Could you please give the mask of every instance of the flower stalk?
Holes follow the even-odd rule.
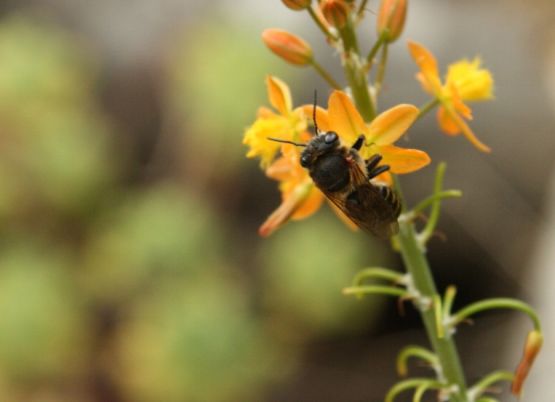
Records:
[[[385,188],[378,188],[385,199],[395,205],[395,214],[389,235],[396,233],[391,239],[392,248],[400,253],[406,272],[402,273],[381,267],[369,267],[357,274],[350,286],[343,289],[343,294],[359,297],[375,294],[397,297],[400,301],[411,300],[420,313],[432,350],[413,345],[403,348],[397,360],[398,373],[406,377],[408,358],[416,358],[430,365],[435,373],[435,378],[409,378],[394,385],[386,396],[386,402],[392,402],[402,392],[412,389],[414,402],[420,402],[427,391],[435,391],[439,400],[453,402],[496,402],[494,398],[483,395],[491,384],[501,381],[512,381],[511,391],[516,395],[521,395],[523,385],[543,343],[540,321],[535,311],[527,304],[514,299],[496,298],[479,301],[452,313],[456,290],[455,286],[449,286],[442,297],[438,292],[426,255],[426,245],[434,234],[439,220],[442,199],[462,196],[460,190],[443,190],[445,163],[438,164],[432,194],[409,210],[403,198],[401,187],[396,175],[414,172],[429,164],[431,160],[425,151],[399,147],[394,143],[418,120],[437,107],[437,120],[441,131],[450,136],[462,134],[480,151],[490,152],[490,148],[479,140],[467,123],[472,119],[472,109],[465,103],[493,99],[493,78],[488,70],[481,67],[481,59],[463,60],[449,65],[445,79],[440,78],[438,63],[433,54],[421,44],[409,40],[408,50],[419,70],[416,76],[424,91],[432,95],[431,100],[419,109],[411,104],[400,104],[377,114],[377,98],[384,82],[388,56],[388,46],[398,39],[403,31],[408,4],[408,0],[381,0],[376,26],[378,37],[367,56],[361,56],[355,28],[365,14],[366,0],[360,1],[357,8],[354,0],[328,0],[317,2],[306,0],[282,0],[290,9],[298,11],[306,9],[331,46],[339,52],[348,87],[346,91],[339,90],[340,86],[323,67],[316,62],[309,44],[297,36],[281,30],[266,30],[263,39],[267,46],[286,62],[298,66],[311,66],[334,90],[328,98],[328,109],[313,105],[294,106],[288,86],[276,77],[267,77],[268,98],[273,109],[260,107],[256,122],[246,130],[243,142],[250,148],[247,157],[260,157],[262,167],[269,178],[279,181],[282,203],[261,226],[260,234],[267,236],[290,220],[304,219],[314,213],[327,197],[346,222],[351,210],[342,208],[340,196],[312,181],[312,165],[299,162],[302,154],[298,147],[309,147],[326,136],[313,137],[308,131],[311,118],[320,131],[334,136],[340,146],[353,144],[354,153],[345,158],[348,167],[356,156],[378,171],[370,183],[378,186],[394,186],[397,195]],[[525,342],[522,358],[514,373],[498,370],[486,376],[472,387],[468,387],[454,339],[456,326],[476,313],[499,308],[517,310],[528,315],[534,325]],[[363,165],[360,170],[349,166],[349,175],[364,173],[349,197],[368,184]],[[429,217],[421,229],[415,222],[425,211]],[[350,226],[356,224],[365,229],[369,228],[355,218],[351,218]],[[369,73],[375,64],[377,68],[373,80]]]
[[[354,29],[353,22],[349,19],[343,28],[339,30],[343,43],[344,52],[343,53],[343,64],[345,75],[351,89],[355,103],[358,109],[365,121],[370,122],[375,118],[376,114],[374,102],[369,92],[368,82],[359,53],[358,43]]]
[[[419,308],[421,316],[424,323],[429,340],[438,359],[447,383],[451,385],[456,385],[456,389],[451,398],[453,402],[468,402],[466,395],[466,381],[455,344],[451,336],[439,336],[436,324],[442,317],[437,317],[433,308]],[[408,272],[412,277],[415,287],[420,295],[431,300],[439,296],[425,255],[412,222],[404,222],[399,223],[400,229],[397,238],[403,260]],[[364,80],[356,79],[349,80],[350,87],[356,104],[363,117],[368,121],[372,120],[375,114],[369,93],[365,75]],[[354,32],[350,23],[340,32],[345,44],[351,44],[344,51],[357,50]],[[346,62],[344,66],[347,77],[359,77],[361,68],[357,70],[354,64]]]
[[[420,307],[419,310],[430,342],[437,357],[446,381],[450,385],[456,385],[456,390],[451,397],[453,402],[468,402],[466,395],[466,382],[454,340],[448,333],[441,338],[438,333],[436,323],[442,317],[436,317],[436,311],[432,308],[424,308]],[[413,224],[409,222],[400,222],[400,229],[398,237],[402,258],[407,269],[413,278],[414,284],[422,296],[432,299],[438,295],[429,265],[419,242]]]

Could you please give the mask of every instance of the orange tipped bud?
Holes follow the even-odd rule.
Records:
[[[281,29],[266,29],[262,34],[263,41],[271,51],[286,61],[292,64],[302,66],[311,64],[313,56],[312,50],[309,44],[299,37]]]
[[[534,329],[533,331],[529,332],[525,345],[524,352],[520,362],[515,372],[515,376],[513,381],[511,390],[514,395],[520,396],[522,392],[522,387],[531,367],[541,348],[543,343],[543,337],[542,333]]]
[[[403,30],[405,22],[407,7],[407,0],[382,0],[379,11],[377,21],[377,29],[378,35],[384,35],[385,41],[389,43],[394,41],[399,37]]]
[[[334,27],[340,29],[346,25],[349,14],[350,6],[346,1],[342,0],[324,0],[321,4],[321,10],[324,17],[329,24]]]
[[[311,0],[282,0],[283,4],[287,7],[293,10],[298,11],[308,8],[311,4]]]

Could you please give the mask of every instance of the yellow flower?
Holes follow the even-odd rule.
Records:
[[[294,110],[292,108],[292,101],[290,91],[287,85],[282,81],[276,77],[268,76],[266,80],[268,92],[268,96],[270,103],[278,113],[264,107],[260,108],[257,115],[257,120],[246,131],[242,142],[250,148],[246,155],[248,158],[261,157],[261,167],[266,168],[274,160],[281,147],[279,143],[273,141],[269,141],[267,137],[272,137],[287,140],[298,140],[299,136],[307,127],[307,122],[302,110],[298,108]]]
[[[318,106],[316,110],[318,127],[322,131],[336,131],[344,146],[351,146],[361,133],[365,135],[366,143],[360,151],[362,158],[368,158],[377,153],[382,155],[384,164],[390,165],[390,172],[399,174],[412,172],[426,166],[430,161],[429,155],[422,151],[397,147],[392,144],[403,135],[417,117],[418,109],[411,105],[399,105],[388,110],[378,116],[370,124],[366,124],[347,95],[340,91],[333,91],[328,102],[328,111]],[[299,162],[300,148],[290,144],[278,144],[281,148],[281,156],[266,169],[267,176],[280,182],[279,186],[282,194],[282,203],[260,227],[259,233],[264,236],[271,234],[289,220],[297,220],[306,218],[318,210],[324,198],[323,194],[313,183],[306,169],[302,168]],[[299,109],[303,116],[312,116],[313,105],[306,105]],[[304,130],[295,140],[305,143],[312,137]],[[391,183],[391,173],[387,172],[379,176],[380,181]],[[354,226],[341,212],[330,203],[341,218],[352,227]],[[274,138],[277,133],[266,133]]]
[[[409,41],[409,52],[421,71],[416,76],[421,83],[424,90],[433,95],[440,103],[437,116],[440,127],[446,134],[457,135],[461,133],[478,149],[485,152],[491,152],[490,148],[478,139],[465,120],[472,120],[472,110],[462,101],[478,101],[492,99],[493,78],[488,70],[480,68],[481,61],[477,58],[472,61],[463,60],[449,66],[444,85],[441,82],[436,59],[430,51],[420,44]]]
[[[257,120],[246,130],[243,143],[250,147],[246,157],[252,158],[260,156],[261,166],[269,177],[280,182],[279,186],[282,196],[282,203],[268,218],[259,229],[259,233],[264,236],[269,235],[290,219],[302,219],[314,213],[320,206],[323,200],[323,194],[315,187],[306,170],[300,166],[299,161],[300,150],[292,145],[279,143],[268,139],[268,137],[297,142],[306,142],[310,141],[310,135],[307,131],[307,121],[302,107],[293,109],[290,91],[287,85],[276,77],[269,76],[266,80],[270,104],[276,109],[278,113],[264,107],[259,109]]]

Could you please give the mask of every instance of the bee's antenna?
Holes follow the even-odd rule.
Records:
[[[317,91],[315,88],[314,93],[313,112],[313,119],[316,135],[320,134],[319,133],[319,130],[317,125],[316,114],[317,96]]]
[[[292,141],[279,139],[270,137],[267,137],[267,139],[273,141],[283,143],[291,144],[297,146],[306,147],[306,144],[302,143],[297,143]]]

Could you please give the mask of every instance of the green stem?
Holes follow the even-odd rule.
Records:
[[[427,349],[420,346],[412,345],[404,347],[398,355],[396,365],[398,374],[403,377],[407,375],[408,371],[407,364],[409,358],[414,357],[418,358],[424,361],[437,370],[438,368],[438,358],[434,353]]]
[[[385,73],[388,57],[388,45],[386,42],[382,48],[382,54],[376,75],[376,78],[374,84],[376,95],[377,96],[381,90],[385,75]]]
[[[361,270],[354,278],[352,285],[355,286],[360,286],[364,280],[374,278],[387,280],[396,283],[402,283],[403,281],[404,275],[386,268],[376,267],[372,267]]]
[[[404,289],[390,286],[370,285],[366,285],[364,286],[356,286],[344,288],[341,292],[345,295],[351,295],[362,296],[368,294],[379,294],[392,296],[399,297],[407,297],[411,295]]]
[[[318,63],[314,60],[312,60],[311,64],[314,68],[319,74],[332,88],[340,90],[341,88],[340,84],[335,81],[329,73]]]
[[[438,99],[434,99],[424,105],[420,108],[419,113],[416,118],[416,120],[417,120],[423,117],[434,108],[439,105],[440,101]]]
[[[399,382],[393,386],[387,394],[385,398],[385,402],[393,402],[396,396],[401,393],[412,388],[417,388],[421,386],[425,386],[433,388],[441,389],[444,385],[437,381],[432,379],[426,378],[412,378]]]
[[[455,344],[452,337],[448,335],[441,337],[439,336],[436,323],[443,318],[436,317],[437,311],[432,308],[425,308],[421,307],[420,312],[430,341],[433,349],[439,360],[443,375],[448,384],[457,386],[457,390],[451,396],[453,402],[468,402],[466,395],[466,382]],[[400,231],[398,237],[403,260],[408,271],[412,276],[415,287],[422,297],[426,297],[431,300],[436,299],[438,295],[431,272],[423,251],[418,240],[413,224],[409,222],[400,222]]]
[[[413,208],[407,215],[407,219],[413,219],[421,212],[427,208],[437,200],[441,200],[447,198],[458,198],[462,196],[462,191],[453,189],[451,190],[445,190],[438,192],[440,193],[433,194],[422,201]]]
[[[340,31],[340,35],[342,39],[344,51],[342,57],[343,65],[346,78],[352,92],[355,103],[364,120],[368,122],[373,120],[376,114],[374,103],[370,96],[367,78],[363,68],[356,37],[353,25],[353,23],[350,19]]]
[[[491,309],[511,309],[520,311],[526,314],[532,321],[535,330],[541,332],[541,324],[538,316],[531,306],[519,300],[508,298],[492,298],[473,303],[462,309],[452,316],[449,324],[454,327],[476,313]]]
[[[357,16],[357,21],[359,21],[363,18],[367,2],[369,1],[367,0],[363,0],[360,5],[356,14]]]
[[[452,285],[446,289],[443,301],[442,319],[444,320],[448,319],[451,313],[452,308],[453,304],[456,294],[456,287]]]
[[[370,71],[374,63],[374,58],[384,42],[385,35],[380,35],[370,51],[366,59],[367,61],[367,66],[366,71]]]
[[[424,395],[427,391],[435,389],[439,389],[443,388],[441,384],[437,383],[430,383],[426,384],[423,384],[416,388],[416,390],[413,397],[413,402],[421,402]]]
[[[338,38],[334,36],[322,22],[318,16],[316,14],[313,7],[308,7],[308,11],[311,17],[320,30],[322,31],[327,38],[333,42],[335,42]]]
[[[512,382],[514,378],[514,374],[508,371],[500,370],[501,371],[496,371],[486,376],[477,383],[471,387],[471,388],[468,392],[472,399],[476,399],[477,397],[481,397],[484,392],[493,384],[497,382],[503,381]]]
[[[431,206],[430,216],[424,228],[418,237],[422,245],[425,245],[432,235],[438,222],[439,218],[441,203],[441,198],[436,197]],[[442,188],[444,175],[446,168],[446,162],[441,162],[438,166],[436,171],[436,175],[434,185],[433,194],[436,195],[440,193]]]

